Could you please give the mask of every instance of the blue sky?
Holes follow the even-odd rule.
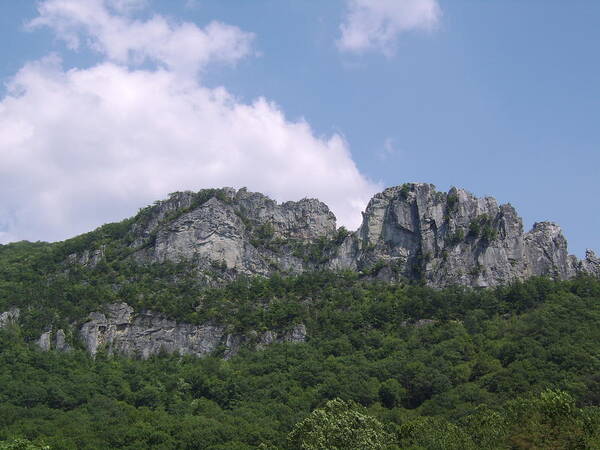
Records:
[[[118,220],[172,191],[224,185],[246,186],[284,200],[316,195],[330,205],[343,224],[355,225],[366,200],[380,188],[410,181],[426,181],[445,191],[453,185],[515,205],[527,229],[536,221],[549,220],[561,224],[572,252],[581,257],[587,247],[600,250],[599,168],[600,164],[600,61],[598,57],[600,2],[548,0],[512,1],[372,0],[383,5],[377,12],[361,10],[361,0],[298,1],[264,0],[146,0],[86,0],[78,3],[105,11],[104,22],[60,8],[72,0],[36,1],[0,1],[0,76],[5,84],[0,106],[0,156],[4,151],[0,204],[0,239],[62,239],[110,220]],[[104,88],[119,85],[125,93],[139,87],[147,112],[135,100],[123,105],[120,93]],[[343,27],[362,26],[366,41],[344,42]],[[138,36],[118,24],[153,24],[160,16],[168,27],[140,28]],[[192,44],[180,52],[175,41],[186,38]],[[350,22],[353,10],[357,21],[370,19],[372,27]],[[148,44],[139,41],[156,30],[155,38]],[[160,131],[148,138],[138,136],[148,129]],[[109,40],[121,32],[124,45]],[[206,52],[194,59],[187,56],[197,49]],[[207,26],[215,20],[219,25],[209,34]],[[119,121],[106,112],[115,107]],[[174,86],[186,90],[173,97]],[[71,49],[74,35],[80,46]],[[57,103],[56,111],[43,109]],[[42,79],[57,79],[51,86]],[[18,158],[9,149],[18,148]]]

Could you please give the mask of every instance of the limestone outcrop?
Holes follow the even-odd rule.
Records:
[[[196,268],[199,277],[215,283],[232,280],[241,275],[297,274],[309,270],[354,270],[385,280],[416,280],[434,287],[457,285],[477,287],[495,286],[534,276],[547,276],[557,279],[567,279],[579,274],[600,275],[600,261],[591,250],[582,262],[568,254],[567,242],[559,226],[551,222],[538,222],[526,233],[521,219],[511,204],[500,204],[492,197],[477,198],[464,189],[452,188],[447,192],[438,192],[433,184],[408,183],[383,190],[372,198],[363,214],[362,226],[354,233],[342,233],[336,227],[335,216],[324,203],[312,198],[280,204],[262,194],[229,188],[171,194],[168,200],[157,202],[137,216],[130,231],[134,238],[130,245],[135,260],[142,264],[187,261]],[[70,258],[92,267],[103,257],[102,248]]]
[[[125,302],[106,304],[103,310],[90,313],[86,322],[77,329],[74,324],[68,331],[72,336],[68,340],[67,333],[62,329],[54,330],[48,327],[34,343],[42,350],[66,352],[72,349],[71,343],[76,339],[80,339],[87,351],[94,356],[102,349],[109,354],[117,354],[146,359],[161,352],[202,357],[215,353],[226,359],[233,357],[244,347],[260,350],[275,343],[297,343],[304,342],[308,336],[305,324],[297,324],[285,331],[268,330],[263,332],[251,331],[245,334],[230,332],[226,326],[214,324],[205,324],[197,325],[175,321],[160,313],[149,311],[134,312],[133,308]],[[18,324],[20,313],[19,308],[13,308],[0,314],[0,329],[11,324]]]
[[[229,358],[235,355],[243,345],[255,345],[258,349],[276,342],[303,342],[306,338],[306,329],[301,323],[285,334],[272,331],[267,331],[261,334],[254,333],[247,336],[228,332],[225,326],[214,324],[195,325],[186,323],[179,323],[161,314],[149,311],[134,313],[133,308],[126,303],[107,304],[104,312],[92,312],[88,321],[81,326],[79,333],[86,349],[94,356],[100,349],[104,349],[110,354],[120,354],[145,358],[164,352],[185,355],[205,356],[221,350],[224,358]]]
[[[63,329],[59,329],[54,333],[52,329],[48,329],[48,330],[42,333],[36,343],[41,350],[46,351],[54,350],[64,352],[71,350],[71,346],[67,343],[67,339],[66,334]]]
[[[303,259],[294,254],[294,245],[309,243],[321,237],[331,237],[336,231],[335,216],[324,203],[314,199],[308,199],[280,204],[259,193],[251,193],[244,189],[236,190],[227,187],[193,207],[196,195],[188,192],[173,194],[169,200],[157,203],[151,211],[148,223],[142,226],[134,226],[138,237],[133,245],[144,247],[135,254],[139,262],[176,262],[184,260],[194,261],[202,271],[220,271],[223,279],[232,278],[239,274],[256,275],[268,275],[276,271],[298,273],[311,267]],[[164,220],[170,215],[174,215],[172,219]]]
[[[20,309],[12,307],[7,311],[0,313],[0,329],[1,329],[13,323],[17,322],[20,316]]]
[[[432,184],[413,183],[387,189],[373,197],[363,215],[363,222],[358,231],[350,236],[341,244],[338,254],[328,265],[333,269],[350,269],[370,272],[374,275],[386,279],[404,278],[423,281],[433,287],[443,287],[455,284],[478,287],[494,286],[533,276],[548,276],[558,279],[567,279],[581,272],[594,273],[598,266],[594,255],[590,255],[583,264],[578,264],[576,258],[568,254],[566,241],[559,226],[550,222],[536,223],[530,232],[524,232],[522,220],[510,204],[499,205],[493,197],[478,198],[463,189],[452,188],[448,193],[438,192]]]
[[[578,263],[578,271],[584,273],[600,278],[600,259],[592,250],[588,249],[586,252],[585,259]],[[574,263],[577,264],[577,262]]]

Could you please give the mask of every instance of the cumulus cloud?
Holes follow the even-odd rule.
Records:
[[[217,22],[212,22],[202,29],[192,23],[171,23],[164,16],[156,15],[145,21],[136,20],[127,15],[119,14],[143,7],[145,3],[138,0],[48,0],[38,5],[39,15],[28,24],[29,28],[48,27],[54,30],[59,38],[64,40],[71,49],[78,49],[81,45],[81,37],[86,38],[86,44],[112,61],[123,64],[140,65],[146,62],[158,63],[171,70],[187,76],[195,74],[211,61],[234,62],[248,55],[252,47],[253,34],[244,32],[237,27]],[[112,13],[110,7],[117,13]]]
[[[380,51],[387,55],[391,54],[399,35],[404,32],[418,30],[431,30],[438,24],[441,14],[441,10],[436,0],[348,0],[346,14],[343,22],[340,27],[341,36],[337,42],[338,47],[341,51],[352,52],[361,52],[373,50]]]
[[[91,44],[106,57],[91,67],[65,69],[58,54],[24,65],[10,82],[0,103],[0,243],[20,239],[58,240],[89,230],[107,221],[118,220],[134,213],[139,208],[176,190],[226,186],[243,187],[263,192],[279,200],[293,200],[308,196],[320,198],[332,208],[341,224],[355,229],[360,220],[360,212],[372,194],[379,188],[364,177],[356,168],[342,135],[317,136],[306,121],[290,121],[276,104],[261,97],[249,104],[239,101],[224,88],[206,88],[192,72],[223,56],[214,52],[215,48],[230,49],[228,60],[234,60],[249,52],[251,36],[234,27],[216,23],[202,29],[192,24],[169,24],[158,15],[142,23],[118,14],[105,3],[94,1],[49,0],[41,4],[39,17],[33,21],[33,26],[51,26],[61,38]],[[183,39],[182,44],[193,54],[180,56],[176,45],[183,29],[195,45]],[[152,23],[160,23],[160,31],[147,36],[124,28],[146,29]],[[138,57],[152,59],[157,63],[152,67],[136,66]],[[122,41],[113,41],[108,30],[116,30]],[[194,70],[179,70],[194,59]],[[231,31],[224,33],[211,31],[212,27]]]

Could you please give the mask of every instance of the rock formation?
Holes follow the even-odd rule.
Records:
[[[136,258],[143,262],[155,262],[193,260],[203,270],[222,270],[225,279],[239,274],[258,275],[267,275],[275,271],[300,272],[309,268],[305,261],[294,254],[294,244],[307,244],[321,237],[332,237],[336,230],[335,217],[326,205],[318,200],[308,199],[280,204],[259,193],[251,193],[243,189],[238,191],[226,187],[193,208],[196,194],[188,192],[174,194],[166,201],[157,203],[149,213],[150,217],[146,224],[133,226],[138,237],[133,246],[147,246],[136,253]],[[173,215],[172,219],[165,220],[169,214]]]
[[[20,316],[20,310],[17,308],[12,308],[7,311],[0,313],[0,329],[1,329],[13,323],[17,322]]]
[[[138,314],[126,303],[107,304],[105,313],[99,312],[90,313],[89,319],[80,329],[80,335],[87,350],[94,356],[102,347],[110,354],[115,353],[146,358],[161,352],[200,356],[205,356],[222,348],[222,356],[227,359],[235,355],[244,344],[255,345],[258,349],[276,342],[303,342],[306,337],[306,329],[301,323],[285,334],[268,331],[261,334],[255,333],[249,336],[228,332],[225,326],[210,324],[195,325],[186,323],[179,323],[160,314],[149,311],[143,311]]]
[[[254,331],[244,334],[229,332],[227,326],[212,324],[196,325],[178,322],[168,318],[163,314],[150,311],[137,312],[125,302],[105,305],[104,312],[92,312],[85,323],[74,333],[76,339],[80,339],[87,351],[94,357],[101,348],[111,354],[119,354],[146,359],[162,352],[186,355],[203,356],[220,353],[223,358],[228,359],[236,354],[245,346],[259,350],[275,343],[297,343],[304,342],[308,336],[305,324],[297,324],[287,331],[277,331],[268,330],[261,333]],[[73,349],[67,341],[67,335],[63,329],[59,329],[55,332],[51,329],[46,329],[34,343],[43,351],[54,350],[64,352]],[[11,323],[18,323],[20,312],[18,308],[14,308],[0,314],[0,329]]]
[[[578,266],[579,272],[586,273],[594,276],[600,278],[600,258],[596,256],[596,255],[592,250],[588,249],[584,260],[580,262],[578,262]]]
[[[451,188],[448,193],[438,192],[432,184],[409,183],[387,189],[373,197],[366,208],[360,229],[339,240],[334,216],[327,206],[318,200],[308,199],[280,204],[261,194],[227,188],[219,190],[177,193],[148,209],[144,219],[136,221],[132,228],[136,238],[132,245],[138,262],[191,261],[197,266],[200,276],[211,273],[221,280],[230,280],[241,274],[266,276],[276,272],[292,274],[314,269],[357,270],[385,280],[402,279],[422,281],[433,287],[443,287],[456,284],[477,287],[493,286],[533,276],[547,276],[557,279],[567,279],[581,272],[600,276],[600,262],[592,251],[583,262],[568,254],[566,241],[559,226],[550,222],[538,222],[529,232],[524,232],[522,220],[510,204],[499,205],[493,197],[478,198],[463,189]],[[83,260],[95,263],[101,252],[82,254]],[[306,258],[305,250],[311,245],[323,253]]]
[[[544,275],[559,279],[568,279],[577,273],[577,259],[568,255],[566,241],[559,226],[549,222],[536,223],[530,232],[524,232],[522,221],[510,204],[500,205],[492,197],[478,198],[463,189],[452,188],[448,193],[436,192],[434,185],[415,183],[387,189],[373,198],[367,206],[361,227],[342,244],[338,256],[331,261],[330,267],[334,269],[345,268],[364,271],[375,268],[379,277],[388,279],[401,277],[425,281],[429,286],[442,287],[456,284],[478,287],[495,286],[518,279]],[[586,267],[581,270],[591,271]]]
[[[35,342],[41,350],[46,351],[55,350],[63,352],[71,350],[71,346],[67,342],[67,338],[64,330],[60,329],[54,333],[51,328],[41,334],[40,338]]]

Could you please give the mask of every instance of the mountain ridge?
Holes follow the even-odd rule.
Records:
[[[18,328],[27,342],[35,342],[42,350],[68,351],[79,348],[92,355],[108,353],[147,358],[163,353],[231,358],[243,349],[261,350],[274,344],[309,342],[317,337],[321,312],[331,307],[328,297],[333,290],[346,302],[334,316],[343,311],[359,312],[352,298],[371,291],[368,310],[375,315],[370,327],[390,320],[401,328],[413,323],[417,327],[459,317],[465,312],[452,313],[457,296],[463,298],[462,308],[476,297],[484,310],[489,295],[499,297],[505,304],[497,313],[520,308],[521,284],[531,277],[529,287],[560,286],[560,281],[588,274],[600,278],[600,260],[590,250],[582,262],[568,253],[567,243],[558,225],[541,221],[525,233],[522,221],[511,204],[501,205],[492,197],[478,198],[462,188],[439,193],[432,184],[409,183],[387,189],[373,197],[365,210],[361,227],[352,233],[336,225],[335,217],[325,204],[314,198],[280,204],[262,194],[229,188],[174,193],[121,222],[104,225],[94,231],[63,242],[51,244],[26,242],[0,246],[0,317],[0,328]],[[412,291],[419,306],[398,300]],[[436,316],[427,302],[446,304]],[[586,285],[583,277],[567,283]],[[537,301],[532,293],[523,307]]]
[[[500,204],[492,197],[478,198],[466,190],[453,187],[447,193],[437,191],[434,185],[425,183],[407,183],[388,188],[372,197],[364,213],[361,226],[354,233],[337,227],[335,217],[326,204],[314,198],[279,203],[262,194],[230,188],[178,192],[144,209],[129,221],[127,248],[134,260],[143,264],[151,263],[193,261],[200,277],[205,277],[207,282],[229,281],[241,275],[269,276],[274,273],[295,274],[313,270],[352,270],[388,281],[399,280],[420,281],[432,287],[459,285],[478,287],[496,286],[535,276],[548,276],[555,279],[568,279],[581,274],[600,276],[600,259],[589,249],[583,261],[568,253],[567,242],[560,227],[552,222],[536,222],[530,231],[524,231],[522,220],[511,204]],[[69,254],[69,261],[95,265],[103,254],[102,246]]]

